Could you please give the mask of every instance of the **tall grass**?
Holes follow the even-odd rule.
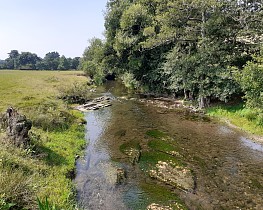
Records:
[[[207,109],[207,113],[211,116],[217,117],[219,118],[223,118],[227,120],[231,123],[252,134],[261,135],[263,135],[263,112],[260,110],[248,108],[246,108],[244,104],[237,104],[235,105],[223,105],[211,107]]]
[[[25,149],[17,148],[3,141],[5,137],[4,133],[0,134],[0,209],[35,209],[40,208],[40,200],[45,207],[45,200],[48,199],[48,204],[51,210],[55,205],[57,209],[74,209],[75,203],[75,192],[71,174],[75,167],[75,160],[76,154],[79,154],[85,144],[82,114],[76,111],[72,110],[70,106],[58,98],[61,89],[69,87],[76,83],[86,84],[88,79],[82,76],[78,76],[79,72],[30,71],[0,71],[0,112],[4,112],[8,106],[12,106],[18,109],[20,113],[24,114],[33,121],[33,127],[30,134],[31,144],[29,148]]]

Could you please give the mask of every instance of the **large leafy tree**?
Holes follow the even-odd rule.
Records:
[[[40,58],[36,55],[36,54],[28,52],[23,52],[18,56],[17,61],[17,68],[22,69],[28,69],[33,70],[31,69],[36,69],[36,64],[42,59]]]
[[[57,69],[62,70],[69,70],[71,65],[71,60],[66,58],[64,55],[62,55],[59,60],[59,63]]]
[[[46,66],[48,70],[57,70],[58,68],[60,56],[58,52],[50,52],[46,54],[43,60],[44,65]]]
[[[134,0],[129,1],[111,0],[108,5],[105,21],[106,34],[105,55],[105,65],[119,73],[127,73],[143,85],[147,85],[151,91],[157,91],[184,94],[185,98],[196,99],[199,103],[199,107],[207,106],[212,98],[226,101],[240,89],[232,76],[231,65],[241,69],[246,62],[251,59],[251,54],[258,52],[258,45],[262,40],[262,4],[260,0],[233,1],[223,0],[210,0],[206,1],[200,0]]]
[[[104,63],[103,61],[104,57],[104,43],[101,39],[97,38],[93,38],[89,41],[89,45],[85,50],[83,56],[80,62],[80,69],[84,71],[90,78],[94,80],[96,84],[102,84],[106,74]]]
[[[239,83],[245,95],[244,97],[246,101],[246,105],[249,107],[263,109],[263,51],[262,49],[261,55],[253,57],[253,61],[249,61],[241,72],[237,73],[237,80]]]

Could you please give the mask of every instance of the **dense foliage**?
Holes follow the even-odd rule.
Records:
[[[253,61],[247,63],[242,71],[238,73],[237,78],[238,81],[241,86],[242,89],[245,94],[244,98],[246,99],[246,103],[248,107],[253,108],[259,109],[263,110],[263,54],[260,56],[255,57],[254,56]]]
[[[43,59],[38,56],[34,53],[28,52],[22,52],[20,53],[16,50],[11,50],[7,59],[3,60],[0,61],[0,69],[11,69],[32,70],[70,70],[77,69],[79,65],[79,61],[80,59],[79,57],[71,58],[66,58],[64,55],[60,56],[58,52],[51,52],[47,53]]]
[[[109,0],[105,17],[106,41],[100,43],[102,51],[98,50],[99,61],[95,69],[94,63],[88,63],[95,71],[101,71],[101,68],[107,71],[114,72],[119,75],[123,75],[126,84],[129,77],[133,84],[135,80],[141,85],[135,85],[147,91],[183,95],[188,99],[199,101],[199,108],[208,105],[211,99],[226,101],[236,94],[240,92],[240,86],[234,78],[233,67],[241,70],[246,63],[252,59],[252,54],[257,54],[263,39],[262,32],[263,9],[261,0],[247,0],[243,1],[237,0],[210,0],[206,1],[196,0]],[[89,49],[84,52],[84,60],[87,64],[86,60]]]

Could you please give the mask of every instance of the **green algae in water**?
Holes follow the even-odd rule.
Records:
[[[145,171],[153,169],[155,166],[159,161],[168,162],[173,161],[171,162],[175,165],[182,166],[184,165],[181,161],[174,157],[168,154],[162,152],[154,151],[150,151],[146,152],[143,152],[141,155],[139,165],[142,170]]]
[[[178,150],[175,146],[170,143],[163,141],[165,140],[157,139],[153,139],[155,140],[151,140],[148,144],[149,147],[155,150],[163,151],[168,152],[172,151],[176,151]]]
[[[134,187],[125,193],[123,198],[129,209],[143,210],[147,209],[148,206],[154,203],[159,204],[165,206],[169,206],[173,209],[177,210],[186,210],[187,208],[174,192],[170,189],[164,186],[157,184],[154,182],[148,183],[150,182],[140,182],[139,184],[139,188],[134,186]]]
[[[168,135],[163,132],[158,130],[150,130],[146,132],[146,136],[147,135],[154,138],[160,138],[165,137]]]
[[[120,148],[119,148],[122,153],[126,154],[126,151],[130,149],[132,149],[141,150],[141,149],[140,145],[138,141],[129,141],[131,142],[127,142],[121,145]]]
[[[165,206],[169,206],[176,210],[178,209],[183,210],[187,210],[187,208],[184,204],[174,192],[170,189],[161,185],[145,183],[141,183],[140,186],[143,191],[148,195],[147,200],[148,205],[155,203],[160,204]]]

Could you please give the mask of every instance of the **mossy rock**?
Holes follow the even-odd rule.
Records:
[[[160,139],[154,139],[150,141],[149,140],[148,146],[152,149],[156,151],[158,151],[166,153],[174,156],[181,157],[178,146],[174,143],[168,142],[171,140],[169,139],[164,138]]]
[[[184,164],[177,158],[169,154],[163,152],[151,150],[150,151],[144,152],[141,153],[140,161],[139,163],[140,167],[143,171],[147,171],[153,169],[158,162],[161,161],[171,161],[176,165],[180,166],[184,166]]]
[[[157,185],[155,184],[141,183],[140,186],[143,190],[145,193],[149,195],[149,199],[147,199],[148,203],[146,209],[155,209],[150,207],[164,207],[163,209],[167,209],[182,210],[187,210],[187,208],[183,202],[180,199],[171,189],[167,188],[167,186]],[[163,208],[155,208],[157,209],[161,209]]]
[[[160,138],[165,137],[168,135],[163,132],[158,130],[149,130],[146,132],[146,136],[147,135],[154,138]]]
[[[128,156],[131,163],[134,164],[138,163],[141,155],[141,149],[140,144],[136,141],[133,141],[125,143],[120,146],[120,151]]]

